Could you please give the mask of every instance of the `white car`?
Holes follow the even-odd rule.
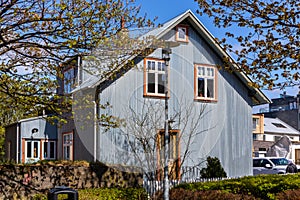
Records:
[[[253,175],[264,174],[284,174],[286,173],[286,169],[290,161],[288,159],[281,157],[257,157],[253,158]],[[299,172],[300,167],[298,166],[297,167]]]

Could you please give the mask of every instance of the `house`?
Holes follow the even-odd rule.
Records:
[[[300,132],[288,124],[278,118],[272,118],[264,117],[264,114],[254,114],[253,117],[253,139],[254,157],[265,157],[272,146],[279,140],[284,136],[288,137],[289,141],[291,142],[290,151],[287,156],[288,158],[293,160],[299,164],[300,158]]]
[[[170,60],[162,60],[162,47],[148,45],[151,50],[144,54],[131,55],[126,59],[135,65],[127,68],[125,64],[118,65],[116,74],[108,74],[105,78],[87,73],[85,69],[92,61],[85,57],[79,57],[64,68],[65,79],[61,82],[65,84],[58,90],[66,94],[71,92],[72,98],[77,101],[74,105],[74,120],[63,126],[58,128],[58,159],[99,161],[109,164],[116,164],[136,166],[143,168],[147,172],[156,171],[160,174],[164,161],[164,133],[166,121],[170,136],[169,141],[169,169],[176,171],[173,175],[176,179],[182,175],[177,171],[181,167],[200,167],[207,156],[214,156],[219,158],[228,176],[234,177],[252,174],[252,106],[271,102],[259,89],[250,87],[252,80],[239,70],[229,72],[224,69],[223,57],[228,55],[215,39],[192,12],[188,10],[147,33],[146,36],[152,36],[171,45],[168,49]],[[119,125],[108,128],[111,124],[105,116]],[[239,69],[233,61],[230,65],[231,69]]]
[[[269,111],[264,113],[265,117],[278,118],[287,123],[294,128],[300,131],[300,114],[299,116],[300,110],[300,92],[298,95],[294,96],[288,95],[284,93],[278,98],[272,99],[272,103],[269,104]]]
[[[56,155],[57,147],[57,126],[50,123],[42,116],[20,120],[13,124],[11,124],[5,127],[5,145],[6,159],[13,160],[19,163],[27,163],[36,162],[40,160],[53,160],[57,159]]]

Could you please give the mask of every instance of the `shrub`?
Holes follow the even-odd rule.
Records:
[[[82,200],[100,200],[98,199],[105,200],[145,200],[147,199],[147,195],[146,191],[142,188],[95,188],[93,189],[84,189],[78,190],[79,199]],[[47,199],[47,195],[43,194],[37,194],[31,199],[36,200],[45,200]],[[59,200],[64,199],[67,197],[59,194],[58,198]]]
[[[272,200],[277,198],[276,194],[277,195],[286,195],[293,196],[295,191],[296,190],[300,190],[300,173],[296,174],[278,175],[269,175],[251,176],[235,179],[231,179],[220,181],[196,183],[182,184],[175,188],[182,188],[187,190],[196,191],[221,190],[228,193],[245,195],[249,195],[261,199]],[[288,192],[286,191],[291,190]]]
[[[207,161],[207,166],[206,168],[202,168],[200,172],[201,178],[214,178],[227,177],[227,175],[222,166],[219,159],[216,157],[211,157],[209,156],[206,161]]]

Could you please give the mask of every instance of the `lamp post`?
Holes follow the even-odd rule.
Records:
[[[169,151],[169,132],[168,128],[169,124],[168,109],[168,68],[170,59],[170,55],[172,52],[170,48],[163,48],[162,51],[162,59],[164,60],[165,64],[165,77],[164,86],[165,92],[165,117],[164,130],[165,128],[164,134],[164,150],[165,148],[164,155],[164,200],[169,200],[169,184],[168,171]]]

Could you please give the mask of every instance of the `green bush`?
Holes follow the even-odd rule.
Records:
[[[229,193],[234,194],[247,195],[262,199],[271,200],[276,199],[276,195],[285,191],[289,190],[293,191],[294,190],[300,190],[300,174],[289,174],[285,175],[269,175],[251,176],[235,179],[231,179],[213,182],[197,183],[182,184],[173,189],[176,190],[176,188],[180,188],[192,191],[199,191],[218,190]]]
[[[214,178],[227,177],[227,175],[222,166],[220,160],[216,157],[212,157],[208,156],[206,160],[207,162],[207,166],[206,168],[202,168],[200,172],[201,178]]]
[[[145,200],[147,199],[147,195],[146,191],[142,188],[95,188],[93,189],[84,189],[78,190],[79,199],[82,200],[100,200],[98,199],[105,200]],[[47,195],[39,194],[34,196],[32,199],[35,200],[47,200]],[[65,199],[66,197],[62,195],[58,195],[59,199]]]

